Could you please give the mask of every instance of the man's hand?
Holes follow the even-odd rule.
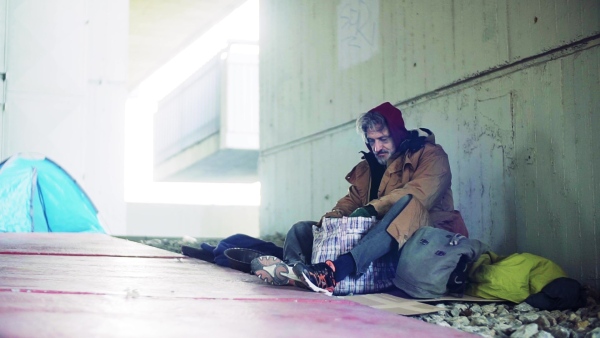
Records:
[[[339,218],[343,217],[343,215],[341,211],[336,209],[326,213],[322,218]]]
[[[356,210],[349,215],[349,217],[369,217],[376,216],[378,215],[376,210],[375,209],[372,205],[369,204],[364,207],[357,208]]]
[[[317,227],[321,227],[323,219],[326,218],[339,218],[343,217],[343,215],[341,211],[337,209],[331,211],[326,213],[317,223],[316,225]]]

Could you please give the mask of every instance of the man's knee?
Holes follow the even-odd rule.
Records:
[[[292,226],[288,232],[288,236],[291,234],[295,235],[296,237],[301,236],[299,237],[304,237],[303,235],[308,233],[312,234],[312,226],[316,224],[318,222],[310,221],[301,221],[296,223]]]
[[[413,195],[411,194],[407,194],[401,198],[396,202],[395,202],[394,206],[396,209],[398,214],[404,210],[408,204],[412,199]]]

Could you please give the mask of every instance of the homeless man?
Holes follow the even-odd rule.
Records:
[[[461,216],[454,208],[451,187],[451,174],[447,155],[440,145],[435,144],[434,136],[428,129],[406,130],[400,109],[386,102],[361,115],[356,122],[357,131],[362,135],[369,152],[363,152],[363,160],[356,165],[345,178],[351,184],[347,195],[340,199],[332,210],[321,218],[362,217],[374,216],[380,219],[389,212],[395,213],[390,223],[379,222],[374,225],[352,250],[333,260],[311,265],[313,239],[312,226],[320,226],[321,222],[304,221],[294,224],[285,237],[283,261],[273,256],[260,256],[251,262],[252,272],[264,281],[276,285],[294,285],[330,295],[337,282],[348,276],[363,273],[373,261],[392,251],[397,252],[418,228],[430,225],[468,236],[467,231]]]

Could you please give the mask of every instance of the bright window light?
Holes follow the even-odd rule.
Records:
[[[217,205],[247,205],[254,206],[260,204],[260,183],[198,183],[176,182],[153,182],[153,116],[157,110],[158,101],[175,89],[182,82],[199,69],[231,41],[241,41],[258,42],[258,0],[249,0],[234,11],[188,47],[143,81],[127,100],[125,116],[125,201],[136,203],[151,203]]]

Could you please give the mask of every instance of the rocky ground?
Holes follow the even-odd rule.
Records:
[[[569,338],[600,338],[600,295],[593,289],[586,287],[588,291],[587,307],[575,310],[556,311],[541,311],[525,303],[518,304],[508,303],[483,303],[461,302],[448,302],[436,304],[441,309],[438,313],[415,316],[413,318],[434,324],[453,328],[485,337],[540,338],[550,337]],[[221,239],[211,238],[196,238],[185,236],[181,238],[170,238],[128,237],[127,239],[174,252],[181,253],[181,245],[197,247],[204,242],[214,245]],[[276,234],[262,239],[282,246],[284,237],[282,234]]]
[[[574,338],[582,337],[587,338],[600,338],[600,304],[595,294],[588,298],[587,307],[573,311],[569,310],[563,311],[540,311],[525,303],[516,304],[508,303],[490,303],[484,304],[460,302],[447,303],[436,305],[448,309],[434,314],[416,316],[417,319],[443,326],[451,327],[459,330],[476,334],[485,337],[510,337],[521,338],[534,337],[538,338],[549,337]]]
[[[137,242],[177,253],[181,253],[181,246],[183,245],[200,248],[200,243],[207,243],[211,245],[217,245],[222,238],[197,238],[189,236],[162,238],[137,236],[117,236],[117,237]],[[282,247],[285,237],[283,234],[277,233],[276,234],[263,237],[261,239]]]

